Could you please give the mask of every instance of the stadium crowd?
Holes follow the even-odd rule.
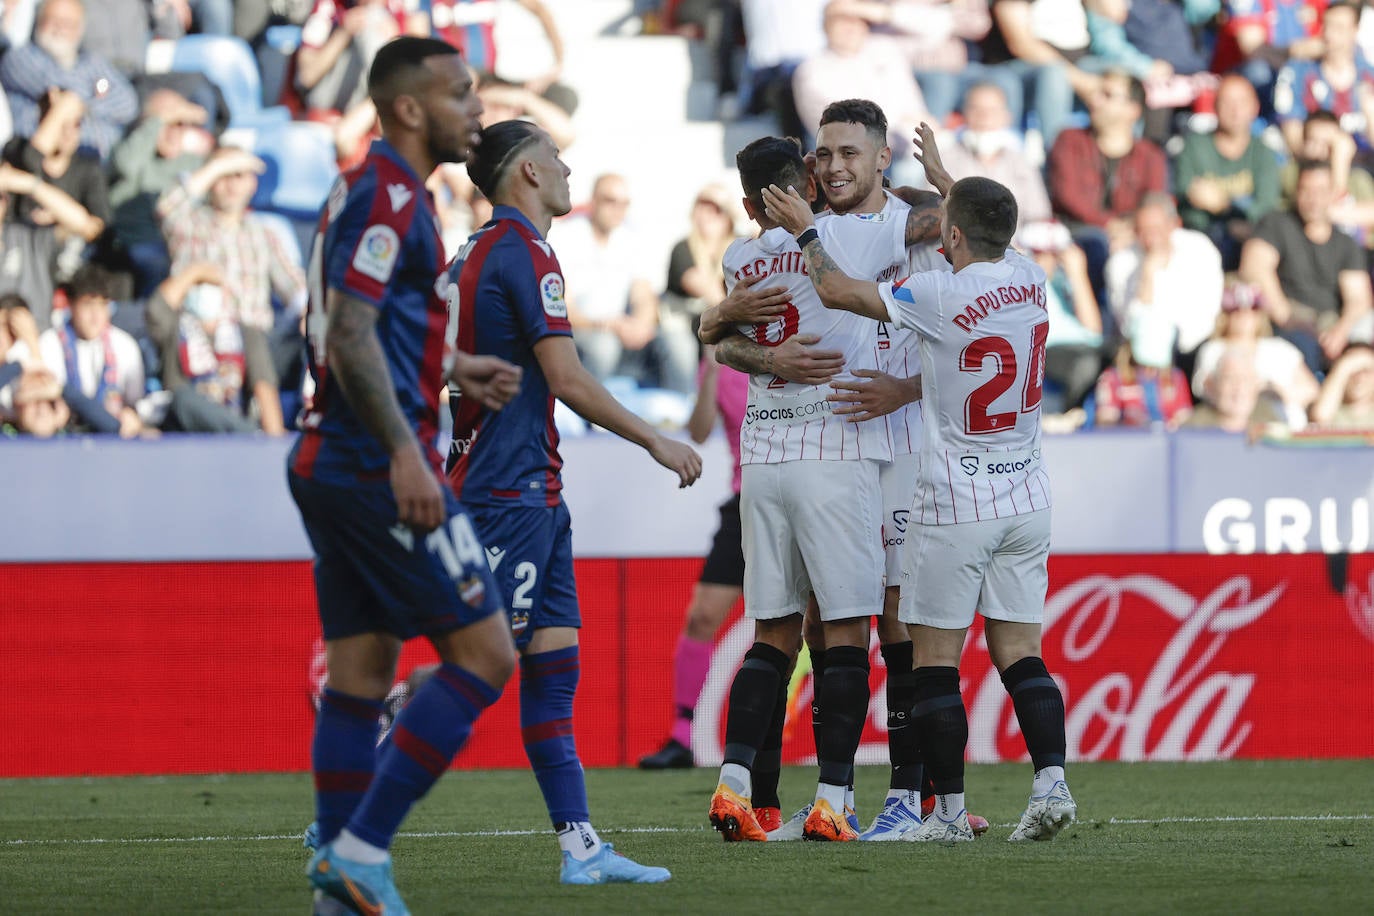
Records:
[[[923,119],[939,126],[953,174],[991,176],[1014,190],[1021,209],[1017,243],[1051,275],[1046,429],[1203,426],[1237,431],[1374,427],[1374,304],[1368,259],[1374,239],[1374,24],[1358,3],[1312,0],[636,0],[624,36],[674,34],[701,45],[712,64],[719,120],[759,119],[759,135],[781,130],[813,142],[821,108],[838,97],[871,97],[889,116],[893,185],[922,185],[910,139]],[[550,3],[530,0],[5,0],[0,25],[0,220],[0,420],[7,435],[286,432],[308,393],[303,363],[305,252],[334,175],[360,161],[377,129],[364,78],[374,52],[396,34],[434,34],[457,46],[479,76],[486,123],[522,116],[540,124],[562,148],[575,142],[579,86],[563,81],[564,46]],[[633,188],[608,160],[589,198],[550,232],[567,274],[569,316],[583,360],[599,379],[668,390],[686,406],[696,384],[698,315],[725,297],[720,254],[747,223],[716,162],[685,178],[701,186],[662,276],[648,275],[630,214]],[[429,179],[451,255],[491,209],[460,166],[443,166]],[[517,7],[539,27],[554,65],[536,67],[497,25],[505,7]]]

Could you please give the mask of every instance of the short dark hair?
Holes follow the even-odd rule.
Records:
[[[1146,92],[1142,81],[1126,70],[1120,69],[1109,69],[1103,75],[1104,80],[1110,77],[1127,81],[1129,98],[1143,109],[1146,107]]]
[[[389,103],[406,90],[406,85],[424,70],[425,61],[432,57],[447,55],[459,55],[459,51],[451,45],[439,39],[406,35],[394,38],[379,49],[374,58],[368,74],[368,91],[381,116],[390,117]]]
[[[795,138],[764,137],[751,142],[737,153],[736,164],[740,174],[741,186],[747,198],[759,209],[763,207],[762,190],[771,184],[775,184],[785,189],[791,185],[803,193],[806,180],[807,172],[799,141]]]
[[[97,296],[106,300],[114,298],[114,276],[99,264],[89,263],[78,268],[66,285],[68,300],[73,303],[78,300],[90,296]]]
[[[950,225],[958,228],[968,241],[971,253],[978,257],[991,257],[1000,255],[1007,249],[1016,231],[1018,219],[1018,207],[1014,196],[1008,188],[994,180],[982,177],[969,177],[957,181],[949,191],[946,206],[946,217]]]
[[[31,311],[30,307],[26,300],[20,295],[16,293],[8,293],[0,296],[0,312],[7,312],[14,309],[22,309],[26,311]]]
[[[1329,174],[1333,172],[1332,165],[1329,160],[1313,159],[1304,158],[1297,161],[1297,177],[1300,179],[1305,174],[1312,172],[1323,171]]]
[[[516,119],[499,122],[482,129],[480,133],[481,141],[470,154],[466,164],[469,177],[484,196],[490,200],[497,194],[503,181],[521,148],[539,137],[540,129],[531,122]]]
[[[1317,109],[1308,113],[1305,118],[1303,124],[1304,132],[1309,125],[1326,124],[1330,124],[1339,127],[1341,123],[1340,117],[1330,110],[1322,109]]]
[[[888,121],[881,107],[872,101],[864,99],[847,99],[830,103],[823,111],[819,123],[822,127],[830,123],[854,123],[863,126],[874,140],[879,149],[887,145]]]

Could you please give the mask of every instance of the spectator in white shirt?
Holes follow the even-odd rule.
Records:
[[[616,373],[625,354],[642,352],[656,337],[659,303],[654,284],[646,278],[651,270],[624,220],[631,201],[627,182],[621,175],[605,174],[595,180],[590,208],[587,215],[570,218],[553,226],[549,239],[563,269],[567,287],[568,317],[585,367],[600,381]]]
[[[78,270],[66,288],[71,309],[68,321],[42,333],[38,342],[42,361],[66,389],[79,397],[68,397],[75,411],[87,426],[99,430],[117,430],[122,437],[129,438],[142,433],[142,423],[135,407],[145,394],[145,372],[140,348],[132,336],[111,324],[112,304],[110,274],[98,265],[86,265]]]
[[[1223,274],[1219,252],[1205,234],[1182,227],[1173,198],[1168,194],[1152,192],[1145,195],[1135,217],[1136,244],[1112,255],[1107,261],[1106,274],[1109,306],[1119,328],[1130,327],[1140,313],[1149,312],[1152,319],[1165,319],[1176,331],[1175,343],[1184,372],[1191,370],[1193,353],[1213,332],[1221,308]]]

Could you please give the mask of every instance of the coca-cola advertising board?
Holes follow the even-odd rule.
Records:
[[[0,566],[6,612],[0,615],[0,728],[0,777],[305,770],[308,765],[310,659],[317,632],[309,563],[81,564]],[[1306,554],[1274,556],[1055,556],[1052,560],[1043,655],[1065,693],[1070,758],[1081,760],[1206,760],[1232,758],[1374,757],[1374,558]],[[577,560],[584,617],[582,678],[575,718],[579,748],[587,766],[625,766],[661,744],[672,716],[671,659],[700,559]],[[976,761],[1020,760],[1025,753],[1013,711],[974,629],[961,668],[970,723],[969,757]],[[752,635],[737,612],[722,631],[695,721],[698,763],[718,763],[727,688]],[[513,680],[500,702],[484,716],[456,764],[465,767],[524,767],[518,728],[518,686]],[[886,761],[884,671],[875,645],[872,700],[860,755],[863,762]],[[784,757],[793,764],[815,759],[809,724],[810,678],[801,677],[796,686]],[[432,657],[417,645],[403,657],[403,671]]]

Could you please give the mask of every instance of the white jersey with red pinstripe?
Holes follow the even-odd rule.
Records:
[[[909,378],[921,373],[922,366],[918,336],[910,328],[898,328],[890,322],[881,322],[880,333],[887,335],[886,347],[879,346],[884,359],[883,371],[898,378]],[[903,406],[887,416],[895,455],[919,453],[923,434],[921,405],[917,402]],[[923,243],[906,249],[906,269],[903,276],[930,270],[949,273],[953,270],[940,251],[938,243]]]
[[[925,525],[944,525],[1004,518],[1050,508],[1050,485],[1042,462],[1040,412],[1048,322],[1045,306],[1045,274],[1034,262],[1010,250],[998,262],[974,262],[956,273],[929,271],[878,286],[894,326],[913,329],[919,337],[922,363],[924,428],[918,493],[912,520]]]
[[[769,374],[754,374],[750,380],[748,405],[741,432],[741,464],[774,464],[797,460],[890,460],[891,446],[886,424],[880,420],[854,424],[833,415],[829,385],[798,385]],[[825,308],[810,281],[802,253],[787,230],[778,227],[764,232],[758,239],[740,239],[729,247],[722,262],[728,288],[747,276],[764,276],[761,286],[785,286],[792,297],[783,316],[769,323],[738,326],[738,332],[765,346],[776,346],[797,333],[819,336],[818,348],[843,352],[845,368],[840,378],[851,378],[854,370],[878,368],[874,321],[842,311]],[[824,240],[832,220],[823,218],[817,226]]]

